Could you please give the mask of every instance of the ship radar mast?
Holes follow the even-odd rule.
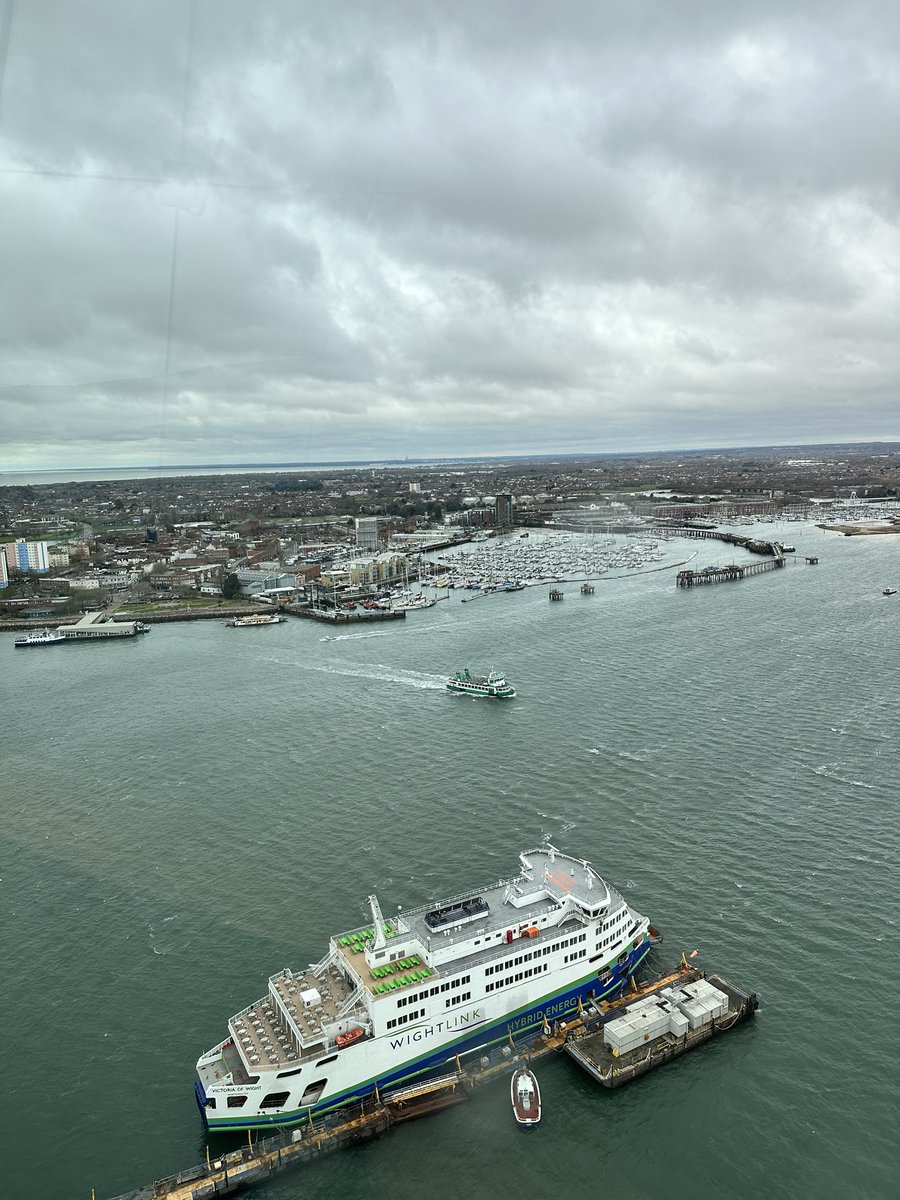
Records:
[[[375,950],[382,949],[386,946],[386,942],[384,930],[384,920],[377,897],[373,894],[368,897],[368,901],[374,926],[374,939],[371,947]]]

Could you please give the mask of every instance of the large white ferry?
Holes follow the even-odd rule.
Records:
[[[381,1091],[453,1070],[460,1058],[565,1019],[584,1001],[608,997],[620,990],[651,948],[647,922],[587,863],[547,845],[520,855],[521,870],[517,877],[385,919],[375,896],[369,896],[372,925],[331,937],[325,958],[303,971],[283,970],[269,980],[268,993],[229,1020],[227,1037],[199,1058],[195,1091],[202,1115],[212,1131],[229,1131],[291,1125]]]

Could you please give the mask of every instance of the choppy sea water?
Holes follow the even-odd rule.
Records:
[[[540,1064],[545,1120],[528,1139],[515,1130],[502,1084],[465,1105],[260,1187],[260,1198],[494,1196],[520,1191],[643,1197],[894,1197],[898,1191],[896,998],[900,993],[896,719],[900,598],[880,594],[900,580],[900,544],[893,538],[846,538],[798,525],[780,532],[798,547],[795,565],[742,582],[678,591],[672,570],[599,581],[592,597],[569,585],[563,603],[548,604],[546,586],[460,605],[457,596],[378,629],[348,629],[328,643],[312,621],[236,631],[216,622],[161,626],[134,642],[13,652],[12,636],[2,636],[4,734],[0,943],[6,1016],[2,1170],[6,1194],[19,1197],[112,1196],[203,1160],[206,1145],[193,1097],[194,1060],[223,1034],[226,1017],[263,993],[269,974],[319,959],[330,933],[365,919],[364,897],[374,889],[388,912],[514,873],[519,852],[545,839],[587,858],[665,933],[656,968],[697,947],[699,964],[759,993],[757,1020],[624,1089],[606,1093],[564,1058]],[[448,694],[444,677],[459,667],[504,669],[520,693],[507,704]],[[739,551],[703,545],[702,562],[730,562]],[[696,543],[670,543],[669,562],[694,554]]]

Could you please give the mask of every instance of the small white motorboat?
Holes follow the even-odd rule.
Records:
[[[522,1128],[532,1128],[541,1121],[541,1103],[539,1086],[536,1077],[527,1066],[522,1066],[513,1074],[511,1082],[511,1100],[516,1122]]]

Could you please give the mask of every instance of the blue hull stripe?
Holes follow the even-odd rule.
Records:
[[[372,1095],[376,1086],[381,1091],[414,1078],[419,1079],[430,1072],[446,1071],[448,1062],[474,1049],[507,1041],[510,1036],[522,1036],[531,1028],[543,1025],[547,1008],[553,1011],[547,1018],[551,1023],[563,1017],[577,1007],[578,1000],[587,1001],[590,990],[594,999],[602,999],[619,991],[634,973],[651,948],[646,939],[637,950],[631,950],[625,964],[612,967],[613,979],[600,991],[596,974],[586,977],[573,988],[547,997],[533,1007],[501,1019],[488,1026],[482,1025],[472,1035],[454,1043],[444,1044],[432,1053],[404,1063],[376,1079],[366,1080],[357,1087],[330,1098],[322,1104],[271,1116],[249,1117],[243,1120],[210,1116],[207,1109],[201,1108],[210,1132],[230,1132],[295,1125]]]

